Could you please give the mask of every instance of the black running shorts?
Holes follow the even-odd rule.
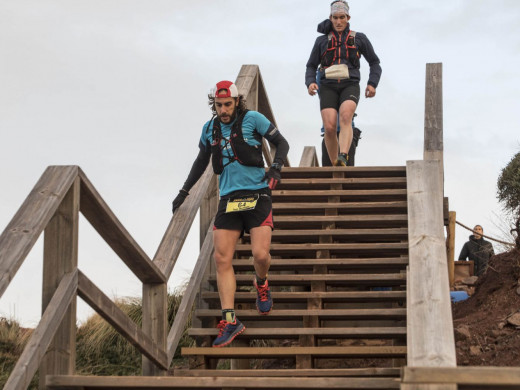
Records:
[[[351,100],[358,104],[360,95],[360,86],[358,82],[347,82],[349,83],[325,84],[320,85],[320,109],[322,110],[326,108],[333,108],[339,112],[339,108],[344,101]]]
[[[269,226],[273,230],[272,205],[271,196],[266,193],[259,193],[243,194],[239,196],[235,196],[228,199],[221,199],[215,219],[214,230],[220,229],[233,230],[249,233],[250,229],[261,226]],[[233,209],[234,207],[228,206],[228,203],[239,198],[246,201],[253,197],[257,196],[256,206],[252,209],[237,211],[228,211],[228,208]]]

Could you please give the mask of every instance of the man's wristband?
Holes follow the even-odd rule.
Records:
[[[271,167],[272,168],[277,170],[280,171],[282,170],[282,164],[276,163],[276,162],[272,164]]]

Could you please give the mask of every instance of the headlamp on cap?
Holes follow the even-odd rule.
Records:
[[[239,97],[238,89],[234,83],[230,81],[225,80],[217,83],[214,88],[212,93],[215,98],[227,98],[232,97],[234,98]]]

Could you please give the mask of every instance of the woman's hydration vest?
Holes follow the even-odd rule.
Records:
[[[350,62],[351,66],[356,69],[359,69],[360,65],[359,57],[360,57],[358,50],[355,44],[355,39],[356,31],[349,30],[346,38],[343,44],[336,36],[333,31],[328,34],[328,43],[326,51],[323,54],[321,58],[321,68],[324,69],[339,62],[342,57],[346,57],[347,61]],[[346,50],[343,54],[342,50]]]
[[[261,136],[258,132],[253,132],[253,136],[261,145],[250,145],[243,139],[242,125],[244,117],[249,110],[244,110],[236,119],[231,128],[229,139],[225,139],[222,135],[220,122],[218,118],[214,118],[213,123],[211,148],[212,158],[212,164],[214,173],[220,175],[223,171],[224,167],[236,161],[243,165],[259,167],[264,167],[264,162],[262,154]],[[223,155],[227,149],[229,144],[233,152],[233,157],[229,152],[224,156],[228,158],[227,164],[223,164]],[[222,145],[222,139],[226,142]]]

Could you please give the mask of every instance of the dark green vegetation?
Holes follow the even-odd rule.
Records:
[[[503,204],[507,210],[516,215],[516,219],[515,228],[510,231],[512,232],[516,232],[516,245],[519,250],[520,248],[520,151],[511,160],[508,164],[502,171],[499,177],[497,184],[498,189],[497,194],[498,198]]]

